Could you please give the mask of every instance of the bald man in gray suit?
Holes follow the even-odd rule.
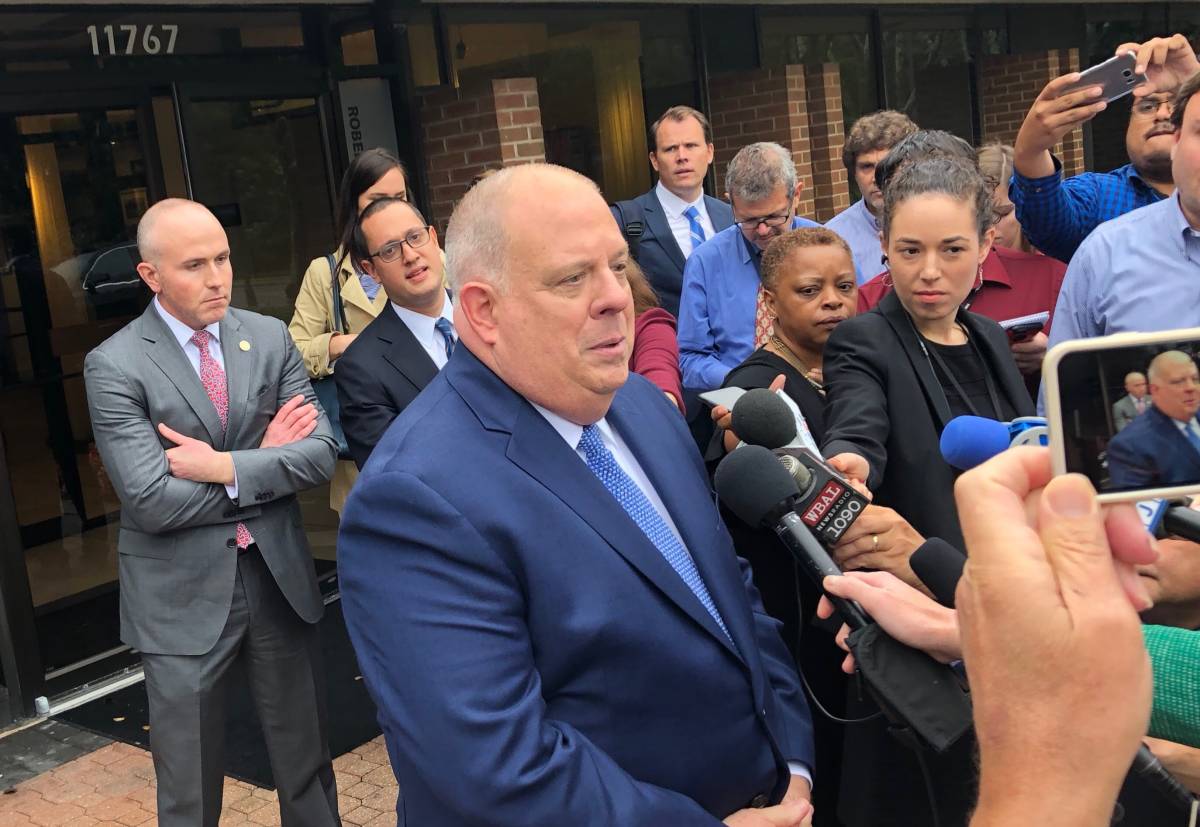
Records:
[[[225,231],[209,210],[194,202],[172,199],[155,204],[138,224],[139,274],[156,296],[144,313],[86,356],[85,377],[96,444],[121,501],[119,564],[122,639],[141,652],[150,706],[151,748],[157,777],[158,823],[164,827],[217,826],[220,815],[227,678],[234,662],[243,661],[264,729],[284,827],[322,827],[340,824],[325,725],[324,692],[316,624],[324,611],[295,493],[327,481],[334,469],[336,444],[283,322],[229,306],[233,276]]]

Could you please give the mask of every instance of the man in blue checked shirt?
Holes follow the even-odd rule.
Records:
[[[1077,72],[1052,80],[1039,96],[1022,125],[1015,142],[1014,172],[1010,192],[1020,224],[1033,247],[1068,263],[1085,237],[1103,222],[1170,196],[1175,186],[1171,172],[1171,151],[1174,129],[1170,121],[1170,97],[1183,81],[1200,69],[1193,47],[1178,33],[1169,38],[1156,38],[1143,44],[1123,43],[1116,53],[1137,52],[1138,72],[1146,74],[1150,82],[1136,88],[1126,138],[1126,147],[1131,163],[1109,173],[1085,173],[1063,180],[1061,163],[1049,151],[1067,134],[1107,108],[1098,85],[1070,92],[1063,91],[1080,78]]]
[[[705,391],[720,387],[727,373],[747,358],[771,332],[771,321],[766,314],[759,274],[759,261],[768,244],[789,229],[819,226],[815,222],[795,215],[796,202],[803,187],[797,176],[791,152],[777,143],[761,142],[742,147],[726,169],[725,184],[732,208],[734,224],[718,233],[694,251],[686,263],[677,330],[684,390]]]
[[[1068,268],[1058,300],[1049,339],[1051,347],[1062,341],[1125,332],[1145,332],[1200,326],[1200,71],[1181,85],[1172,114],[1174,129],[1172,156],[1173,176],[1179,186],[1171,197],[1103,224],[1084,241]]]

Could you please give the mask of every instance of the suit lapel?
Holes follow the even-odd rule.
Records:
[[[236,444],[236,436],[249,408],[251,381],[258,356],[258,343],[236,317],[234,310],[230,309],[220,324],[222,353],[224,360],[229,403],[228,424],[224,434],[229,446]]]
[[[438,370],[436,365],[408,327],[400,318],[389,304],[381,312],[380,317],[383,321],[376,333],[379,340],[385,345],[384,359],[419,390],[424,388],[437,374]]]
[[[674,264],[682,271],[685,265],[685,257],[669,226],[665,213],[654,191],[652,189],[643,200],[643,209],[648,227]]]
[[[705,195],[706,208],[711,222],[716,232],[721,232],[733,224],[733,218],[731,208],[728,204],[718,199]]]
[[[673,520],[736,646],[730,650],[745,661],[740,652],[751,652],[756,645],[751,626],[743,622],[744,600],[741,577],[734,557],[721,559],[722,550],[714,546],[714,538],[722,536],[716,508],[697,507],[697,502],[712,501],[714,494],[707,486],[691,485],[695,475],[678,473],[657,459],[661,454],[661,446],[641,423],[654,420],[655,412],[639,410],[631,395],[624,388],[614,400],[606,418],[635,455]],[[728,639],[685,585],[685,591],[703,615],[707,628],[728,645]]]
[[[935,375],[929,359],[923,350],[914,328],[894,291],[890,291],[880,302],[879,309],[895,333],[916,374],[925,396],[931,403],[938,421],[939,433],[951,419],[951,414],[945,393]]]
[[[210,443],[215,447],[223,446],[224,432],[218,414],[201,383],[197,372],[183,351],[174,335],[160,317],[152,301],[140,319],[142,337],[146,344],[146,354],[159,368],[167,379],[182,395],[208,433]],[[181,423],[167,422],[167,426],[182,432]]]

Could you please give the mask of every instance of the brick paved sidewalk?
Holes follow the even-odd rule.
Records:
[[[35,825],[43,827],[129,827],[154,824],[156,806],[154,776],[150,754],[145,750],[115,741],[8,788],[0,777],[0,827]],[[344,824],[368,827],[394,827],[397,786],[388,762],[382,736],[334,760],[339,794],[339,808]],[[276,793],[228,777],[225,782],[221,825],[280,825]]]

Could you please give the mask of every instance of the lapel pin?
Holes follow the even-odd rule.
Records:
[[[251,350],[251,345],[249,341],[243,339],[239,343],[239,347],[243,352]]]

